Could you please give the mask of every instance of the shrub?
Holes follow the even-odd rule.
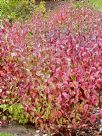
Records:
[[[10,105],[8,104],[2,104],[1,103],[0,108],[3,112],[1,116],[2,122],[1,123],[3,123],[3,121],[7,120],[5,119],[17,120],[20,124],[24,124],[27,123],[28,120],[25,114],[24,113],[24,109],[21,104],[16,104],[18,103]],[[3,115],[4,112],[4,117]],[[7,114],[8,112],[8,116]]]
[[[45,3],[46,2],[42,1],[37,5],[36,5],[34,0],[31,1],[27,0],[20,0],[22,1],[16,0],[0,0],[0,18],[8,18],[11,22],[15,20],[23,20],[21,19],[25,20],[29,19],[31,16],[32,12],[38,13],[38,11],[45,13],[46,11],[45,7]]]
[[[17,22],[11,27],[7,21],[2,22],[0,45],[0,65],[0,104],[7,104],[11,105],[15,103],[20,103],[24,108],[24,112],[28,118],[29,121],[33,123],[38,127],[49,130],[50,129],[54,130],[64,126],[65,127],[76,129],[77,128],[81,128],[84,124],[89,125],[94,123],[99,118],[99,114],[94,113],[94,110],[99,106],[101,112],[100,97],[102,93],[102,42],[102,13],[97,13],[86,8],[79,9],[75,9],[68,5],[64,5],[56,9],[53,13],[49,13],[49,17],[43,18],[43,14],[34,15],[32,19],[24,24]]]

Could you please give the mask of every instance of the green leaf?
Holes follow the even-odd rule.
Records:
[[[32,35],[33,35],[33,32],[30,31],[29,34]]]

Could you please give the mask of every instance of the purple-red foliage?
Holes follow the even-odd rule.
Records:
[[[63,6],[56,10],[52,13],[49,13],[49,16],[45,18],[40,14],[37,16],[34,15],[32,19],[28,22],[22,23],[17,22],[12,26],[7,22],[2,22],[2,27],[0,33],[0,104],[8,104],[19,103],[23,105],[26,114],[30,122],[34,123],[38,126],[40,125],[43,129],[50,128],[52,129],[64,125],[74,128],[80,127],[85,124],[89,122],[93,124],[99,116],[92,112],[100,105],[100,98],[102,91],[102,13],[96,13],[87,8],[81,9],[75,9],[67,5],[63,5]],[[102,116],[102,107],[100,106],[100,116]]]

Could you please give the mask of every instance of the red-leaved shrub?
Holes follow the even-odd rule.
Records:
[[[6,21],[2,23],[2,27],[0,31],[0,104],[9,104],[18,103],[22,104],[24,108],[24,112],[28,118],[30,122],[35,123],[36,126],[39,126],[43,129],[54,129],[58,127],[63,126],[76,129],[81,127],[85,124],[93,123],[101,116],[102,118],[102,112],[100,101],[100,97],[102,93],[102,13],[97,13],[86,8],[80,9],[75,9],[68,5],[64,5],[56,9],[53,13],[49,13],[48,17],[44,18],[42,14],[35,16],[34,14],[32,20],[24,23],[17,22],[12,26]],[[100,109],[100,116],[93,112],[98,106]]]

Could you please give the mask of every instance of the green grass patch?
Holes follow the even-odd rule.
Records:
[[[0,133],[0,136],[14,136],[12,134],[4,133]]]
[[[89,5],[100,11],[102,11],[102,0],[89,0]]]
[[[94,10],[102,11],[102,0],[89,0],[85,1],[80,1],[74,2],[74,6],[75,8],[79,8],[79,9],[84,7],[88,7],[86,6],[96,9]]]

